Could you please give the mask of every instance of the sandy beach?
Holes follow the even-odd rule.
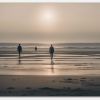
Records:
[[[100,77],[98,76],[93,77],[89,76],[58,76],[38,76],[22,75],[1,75],[0,78],[0,96],[99,96],[100,94]]]
[[[18,57],[15,44],[9,44],[12,46],[5,47],[3,43],[0,48],[0,96],[100,96],[100,57],[99,50],[100,48],[98,48],[99,44],[95,44],[93,45],[97,48],[95,50],[92,43],[84,46],[84,44],[74,44],[70,47],[69,48],[68,44],[60,45],[55,45],[55,52],[53,61],[51,61],[50,56],[48,50],[48,45],[39,45],[38,51],[36,53],[33,49],[32,44],[23,44],[23,49],[24,47],[20,60]],[[89,45],[91,47],[86,47]],[[7,45],[9,45],[8,44],[4,44]]]

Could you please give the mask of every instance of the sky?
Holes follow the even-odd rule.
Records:
[[[38,42],[43,42],[47,43],[60,42],[70,43],[85,42],[100,42],[100,4],[98,3],[0,3],[0,42],[31,42],[29,43]]]

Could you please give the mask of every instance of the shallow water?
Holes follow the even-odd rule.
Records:
[[[48,51],[49,45],[50,44],[22,44],[23,48],[23,52],[21,56],[21,59],[18,59],[18,55],[16,49],[17,44],[8,44],[4,43],[6,44],[0,44],[0,75],[100,75],[100,44],[88,44],[90,43],[80,44],[75,43],[73,44],[54,44],[55,50],[54,58],[52,62],[50,59]],[[34,46],[36,45],[38,46],[38,50],[36,53],[34,50]]]

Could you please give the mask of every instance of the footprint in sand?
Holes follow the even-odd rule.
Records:
[[[73,80],[70,78],[66,79],[69,80]]]
[[[87,79],[83,77],[84,78],[79,78],[82,79]]]
[[[26,87],[27,90],[33,89],[30,87]]]
[[[86,78],[80,78],[80,81],[86,81]]]
[[[12,90],[16,88],[13,87],[9,87],[6,89]]]
[[[78,83],[77,79],[76,79],[69,78],[65,79],[59,82],[68,83],[77,84]]]

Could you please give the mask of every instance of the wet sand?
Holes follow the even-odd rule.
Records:
[[[47,46],[39,45],[38,51],[36,53],[34,50],[33,44],[29,45],[30,44],[23,44],[23,51],[20,59],[17,58],[19,58],[17,53],[16,48],[17,45],[13,44],[5,44],[0,45],[0,96],[100,96],[100,48],[100,44],[73,44],[55,45],[55,52],[53,62],[51,62],[50,57],[48,50],[48,44]]]
[[[26,75],[1,75],[0,78],[0,96],[100,96],[100,77],[98,76],[72,76],[62,75],[58,76],[50,75],[46,76],[32,75],[34,76]]]

